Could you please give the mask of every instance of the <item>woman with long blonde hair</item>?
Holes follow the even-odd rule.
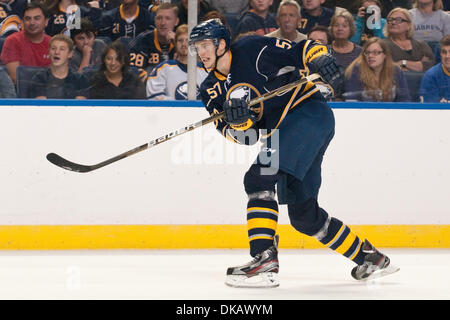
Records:
[[[346,83],[345,82],[346,92],[344,95],[345,100],[372,101],[383,101],[387,102],[394,101],[411,101],[405,75],[393,61],[388,47],[379,37],[373,37],[365,42],[361,55],[348,67],[345,73]]]

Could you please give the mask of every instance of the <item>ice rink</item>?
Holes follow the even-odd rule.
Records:
[[[282,249],[279,254],[280,266],[280,287],[271,289],[240,289],[228,287],[224,284],[226,267],[247,263],[250,259],[247,250],[153,250],[87,251],[0,251],[0,299],[65,299],[176,300],[317,300],[352,299],[418,299],[422,300],[435,299],[450,299],[450,249],[382,249],[391,259],[392,264],[399,266],[401,271],[386,277],[366,282],[357,282],[351,278],[350,271],[354,264],[334,252],[325,249],[309,250]]]

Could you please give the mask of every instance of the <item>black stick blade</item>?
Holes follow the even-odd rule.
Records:
[[[78,172],[82,173],[91,171],[93,170],[92,166],[88,166],[79,164],[69,161],[54,153],[48,153],[46,157],[48,161],[57,166],[70,171]]]

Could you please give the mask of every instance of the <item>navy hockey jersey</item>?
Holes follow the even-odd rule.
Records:
[[[57,11],[52,14],[48,22],[48,24],[45,30],[46,34],[52,36],[61,33],[63,33],[70,37],[70,30],[76,28],[77,23],[76,19],[87,18],[98,28],[100,25],[100,21],[102,13],[102,10],[97,8],[93,8],[75,5],[68,7],[65,12],[61,7],[58,7]]]
[[[6,36],[21,29],[23,16],[23,11],[28,0],[12,0],[7,2],[0,1],[0,36]]]
[[[101,20],[101,26],[99,30],[98,36],[103,36],[111,38],[113,41],[121,37],[125,37],[134,38],[147,30],[154,29],[153,20],[149,11],[142,7],[138,6],[134,17],[127,20],[123,13],[122,4],[119,7],[103,12]]]
[[[305,9],[303,7],[301,11],[301,16],[302,18],[300,22],[298,27],[298,31],[304,34],[308,34],[308,33],[314,26],[319,25],[326,26],[326,27],[330,26],[331,19],[334,14],[335,11],[332,9],[324,7],[322,7],[322,13],[318,16],[313,16],[307,13]]]
[[[144,32],[130,42],[129,46],[130,48],[130,65],[138,67],[143,69],[150,73],[156,65],[166,60],[173,59],[175,51],[175,48],[173,42],[165,46],[159,43],[157,35],[157,29],[152,30]]]
[[[231,59],[230,72],[226,78],[216,71],[211,71],[201,86],[200,92],[202,100],[211,115],[222,112],[224,102],[229,99],[234,98],[244,99],[248,101],[300,78],[300,74],[308,75],[309,71],[306,64],[321,55],[327,53],[327,47],[307,39],[295,44],[287,40],[260,36],[247,36],[231,44]],[[257,114],[256,128],[261,129],[277,129],[290,110],[291,110],[315,94],[320,95],[319,90],[314,83],[309,82],[304,85],[293,89],[286,93],[267,100],[253,107]],[[225,121],[221,120],[216,123],[216,128],[228,139],[234,142],[239,142],[227,130],[231,128]]]

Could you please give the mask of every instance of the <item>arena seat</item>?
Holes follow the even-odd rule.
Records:
[[[34,75],[39,72],[47,69],[47,67],[22,66],[18,66],[16,71],[17,91],[17,98],[32,98],[30,90],[33,85],[31,80]]]
[[[404,72],[408,84],[409,92],[411,97],[411,101],[414,102],[419,102],[420,100],[419,91],[422,78],[425,72],[421,72],[409,71],[408,72]]]

